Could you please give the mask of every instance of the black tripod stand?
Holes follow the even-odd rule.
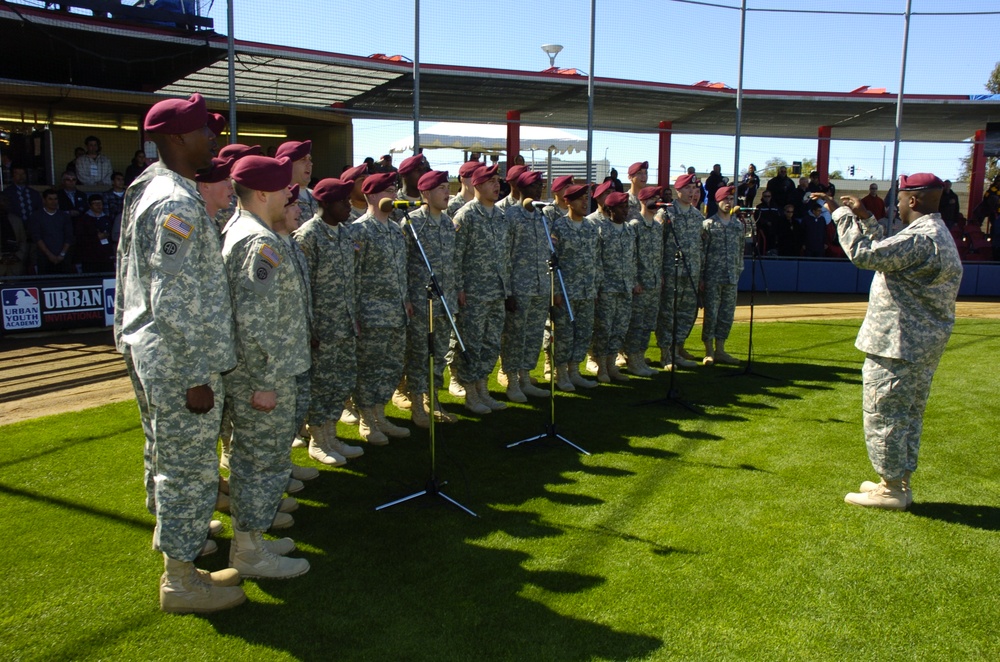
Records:
[[[427,297],[428,331],[427,335],[429,379],[429,410],[430,476],[426,482],[424,489],[376,507],[378,511],[427,495],[440,497],[474,517],[479,517],[476,513],[446,494],[440,489],[448,482],[439,480],[436,474],[436,428],[435,413],[437,398],[435,378],[434,306],[435,297],[439,298],[449,323],[455,335],[459,349],[464,354],[466,350],[460,334],[457,329],[446,298],[427,257],[414,225],[410,219],[409,215],[404,209],[405,225],[409,228],[429,275],[429,280],[426,287]],[[412,407],[423,407],[423,402],[413,402]]]
[[[747,220],[750,226],[750,232],[752,237],[751,246],[751,273],[749,335],[746,365],[743,369],[728,375],[728,377],[751,376],[780,381],[778,378],[753,371],[753,339],[755,294],[756,290],[756,277],[757,269],[759,265],[764,283],[765,293],[769,293],[764,269],[760,257],[758,247],[757,224],[758,218],[752,214]],[[757,210],[752,210],[755,215]]]
[[[552,355],[550,385],[550,419],[543,433],[508,444],[507,449],[527,443],[544,439],[556,439],[572,447],[585,455],[591,454],[559,433],[556,424],[556,399],[555,394],[556,372],[555,351],[557,339],[557,330],[555,322],[555,281],[558,276],[561,294],[571,324],[575,324],[575,319],[566,289],[548,224],[544,214],[540,214],[550,251],[550,256],[548,261],[550,281],[550,302],[549,313],[551,345],[550,351]],[[524,202],[525,209],[534,202],[529,199]]]

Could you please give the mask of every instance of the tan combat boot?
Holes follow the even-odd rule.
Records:
[[[388,420],[384,411],[384,406],[376,406],[374,410],[376,417],[378,429],[390,437],[397,438],[406,438],[411,435],[411,431],[407,428],[396,425]]]
[[[858,493],[850,493],[846,495],[845,502],[854,505],[895,510],[905,510],[909,504],[902,480],[887,481],[884,479],[871,490]]]
[[[509,386],[510,382],[508,377],[503,368],[501,367],[498,371],[497,376],[497,380],[499,385],[505,389]]]
[[[519,381],[522,393],[527,396],[534,397],[550,397],[550,391],[545,389],[540,388],[532,383],[530,373],[528,370],[519,370]]]
[[[507,404],[503,402],[495,400],[491,395],[488,388],[488,378],[484,378],[477,381],[475,386],[478,390],[478,394],[481,402],[493,411],[499,411],[507,408]]]
[[[454,423],[458,421],[457,416],[445,410],[438,398],[435,398],[434,409],[433,414],[436,422],[447,423]],[[424,393],[423,396],[423,400],[424,408],[427,413],[430,413],[430,399],[429,394]]]
[[[910,485],[912,472],[906,470],[902,479],[902,485],[906,495],[907,507],[913,503],[912,492]],[[881,482],[864,481],[859,488],[859,492],[868,492],[880,486]]]
[[[601,383],[610,383],[611,379],[609,375],[608,366],[608,357],[604,356],[596,357],[597,371],[597,381]]]
[[[359,417],[356,406],[353,401],[353,398],[349,397],[344,404],[344,408],[339,418],[340,422],[350,425],[359,425]]]
[[[466,387],[458,381],[458,378],[454,370],[450,370],[450,380],[448,390],[451,395],[457,398],[466,398]]]
[[[405,376],[400,382],[393,394],[391,401],[393,405],[402,410],[410,410],[412,405],[412,404]]]
[[[310,438],[308,454],[310,458],[318,462],[331,466],[342,466],[346,464],[346,458],[334,452],[329,448],[328,431],[328,427],[325,422],[322,426],[309,426]]]
[[[607,373],[612,381],[621,382],[629,382],[629,377],[621,373],[618,366],[615,361],[613,355],[609,355],[605,357],[605,364],[607,368]]]
[[[269,550],[263,539],[261,531],[242,531],[234,527],[234,534],[230,554],[230,566],[238,570],[244,578],[257,578],[286,579],[296,577],[306,573],[310,568],[309,560],[298,558],[290,558],[276,554]]]
[[[597,382],[585,378],[580,374],[578,366],[575,362],[568,363],[569,378],[573,385],[582,388],[594,388],[597,386]]]
[[[417,427],[427,429],[430,425],[428,411],[425,406],[425,402],[428,398],[427,393],[421,392],[412,394],[411,420]]]
[[[217,586],[205,580],[193,563],[176,560],[164,555],[165,572],[162,576],[159,590],[160,606],[162,611],[172,613],[210,613],[231,608],[243,603],[247,598],[239,585]]]
[[[515,373],[505,380],[507,383],[505,392],[508,399],[513,402],[523,403],[527,401],[527,397],[522,389],[520,377]]]
[[[359,408],[359,434],[364,440],[373,445],[381,446],[389,444],[388,437],[378,428],[378,419],[374,407]]]
[[[338,454],[346,459],[351,459],[359,457],[363,455],[364,451],[361,447],[350,445],[337,437],[336,432],[336,423],[334,419],[330,419],[325,424],[327,431],[325,436],[326,440],[327,448]]]
[[[576,389],[571,380],[568,365],[566,364],[560,364],[556,366],[555,376],[557,389],[566,392],[574,392]]]
[[[482,401],[476,383],[472,382],[464,385],[465,397],[465,407],[474,413],[482,415],[488,414],[494,411]]]

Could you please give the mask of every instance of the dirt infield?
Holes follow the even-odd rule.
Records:
[[[111,330],[103,330],[60,334],[11,336],[0,340],[0,425],[52,414],[74,411],[130,399],[133,393],[120,356],[114,349]],[[862,318],[866,307],[866,297],[861,295],[756,294],[754,304],[755,322]],[[1000,300],[962,300],[957,305],[958,317],[1000,319]],[[736,314],[736,321],[747,321],[750,317],[749,296],[741,293]]]

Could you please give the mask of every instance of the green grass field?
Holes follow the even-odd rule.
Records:
[[[913,480],[915,503],[907,513],[870,511],[845,505],[842,496],[873,475],[865,453],[860,424],[860,353],[852,347],[859,321],[756,324],[756,370],[781,380],[729,376],[735,369],[720,367],[678,373],[677,385],[686,399],[704,407],[700,416],[674,406],[637,404],[665,394],[668,375],[558,397],[559,431],[594,454],[584,457],[563,444],[545,441],[508,450],[504,445],[539,432],[548,419],[548,405],[527,405],[438,429],[438,469],[447,493],[480,514],[476,520],[438,498],[423,498],[377,514],[373,507],[421,487],[430,472],[426,432],[374,449],[344,469],[328,469],[303,492],[291,534],[312,564],[311,573],[295,580],[244,582],[249,599],[241,608],[207,617],[162,615],[155,588],[163,565],[150,546],[153,519],[143,508],[141,429],[133,402],[1,427],[0,659],[251,660],[721,660],[995,660],[1000,658],[1000,495],[997,441],[999,321],[961,320],[939,368],[927,412],[920,468]],[[220,538],[220,552],[199,562],[210,570],[224,566],[229,542]],[[747,325],[736,325],[729,347],[745,356]],[[342,437],[356,438],[356,429],[340,425]]]

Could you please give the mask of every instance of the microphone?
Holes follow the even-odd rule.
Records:
[[[394,200],[389,198],[385,198],[379,202],[379,209],[384,213],[389,213],[393,208],[406,209],[417,208],[422,206],[423,202],[413,202],[406,200]]]
[[[672,207],[674,206],[672,202],[670,203],[659,202],[654,205],[654,208],[660,209],[665,208]]]
[[[522,202],[523,208],[529,211],[535,210],[536,209],[540,210],[552,203],[541,201],[537,201],[530,198],[525,198]]]

